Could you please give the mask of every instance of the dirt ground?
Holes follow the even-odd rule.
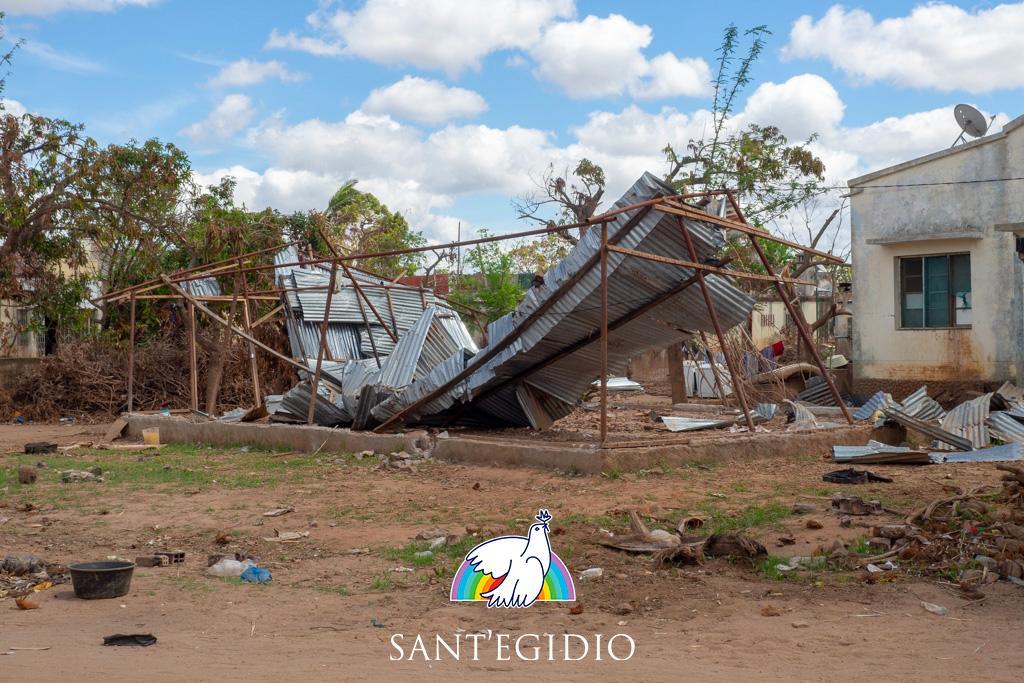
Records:
[[[837,680],[1021,680],[1024,590],[1004,582],[984,586],[985,600],[962,600],[942,578],[921,576],[909,565],[870,585],[858,572],[824,570],[774,574],[762,568],[714,559],[698,567],[654,568],[650,558],[610,550],[596,543],[601,529],[626,531],[625,509],[638,509],[651,526],[670,529],[687,512],[700,512],[716,530],[745,530],[779,556],[810,555],[817,546],[864,537],[871,522],[898,519],[887,514],[844,529],[827,509],[831,492],[844,489],[902,511],[942,495],[943,483],[966,486],[999,481],[992,465],[876,466],[871,470],[895,478],[890,484],[837,487],[820,480],[834,466],[817,454],[725,466],[712,463],[669,470],[617,473],[611,477],[577,477],[551,472],[427,463],[411,473],[376,469],[376,460],[335,453],[306,454],[169,445],[153,452],[77,449],[64,454],[0,456],[0,555],[26,552],[62,564],[116,556],[130,559],[156,549],[182,549],[188,554],[184,566],[136,569],[129,595],[112,600],[78,601],[67,583],[39,593],[40,610],[20,611],[7,599],[0,610],[0,663],[4,680],[54,680],[68,677],[113,680],[262,680],[437,679],[454,675],[490,680]],[[540,506],[552,510],[552,547],[574,573],[601,566],[603,579],[576,583],[579,615],[561,603],[539,603],[526,610],[489,610],[481,603],[455,604],[447,600],[452,576],[466,548],[501,533],[523,534]],[[407,658],[415,635],[488,633],[610,635],[626,633],[636,642],[636,654],[627,661],[496,661],[493,645],[481,645],[480,660],[390,661],[393,634],[404,634]],[[19,451],[26,441],[50,439],[65,444],[96,438],[103,426],[0,426],[0,452]],[[273,572],[273,582],[259,586],[205,575],[208,553],[248,553]],[[453,546],[424,561],[413,554],[425,548],[415,535],[432,527],[456,535]],[[101,647],[106,634],[152,632],[160,641],[150,648]],[[103,483],[61,484],[58,470],[102,467]],[[41,462],[38,483],[19,485],[16,464]],[[310,532],[296,544],[266,541],[277,530]],[[806,515],[790,514],[793,502],[813,503],[821,509]],[[293,505],[294,512],[270,519],[263,511]],[[922,600],[946,607],[945,617],[924,610]],[[797,543],[778,548],[776,541],[788,531]],[[231,537],[225,546],[214,541],[220,531]],[[822,523],[822,529],[808,529],[808,516]]]

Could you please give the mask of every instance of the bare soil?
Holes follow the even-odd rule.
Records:
[[[454,676],[488,680],[900,680],[1021,680],[1024,590],[1003,582],[984,586],[985,600],[963,600],[935,575],[922,576],[910,565],[870,585],[858,572],[826,570],[788,574],[781,581],[748,564],[713,560],[700,567],[655,568],[648,557],[627,555],[598,545],[600,529],[626,531],[625,510],[638,509],[652,527],[670,528],[687,512],[700,512],[718,529],[744,528],[779,556],[807,555],[838,537],[848,540],[866,535],[865,525],[899,517],[884,514],[843,529],[828,509],[830,492],[844,489],[902,511],[942,495],[944,482],[968,486],[1000,480],[990,464],[870,468],[895,480],[890,484],[837,487],[820,480],[834,465],[817,457],[759,459],[748,464],[710,465],[600,477],[573,477],[535,470],[427,464],[410,473],[375,469],[373,462],[335,453],[304,454],[169,446],[156,453],[80,450],[61,455],[0,455],[0,555],[25,552],[64,563],[117,556],[131,559],[157,549],[185,549],[185,565],[136,569],[129,595],[113,600],[78,601],[67,583],[39,593],[40,610],[18,611],[10,598],[1,604],[0,653],[24,647],[0,658],[0,677],[6,680],[309,680],[392,679],[433,680]],[[571,615],[568,604],[540,603],[522,611],[448,602],[448,590],[458,559],[442,552],[422,567],[411,561],[416,533],[436,526],[459,537],[460,548],[500,533],[522,534],[540,506],[552,510],[552,546],[575,574],[591,566],[604,568],[603,580],[576,583],[582,613]],[[480,661],[389,661],[392,634],[450,636],[489,630],[506,633],[630,634],[637,652],[630,661],[497,661],[482,645]],[[273,572],[273,583],[258,586],[206,576],[207,554],[236,551],[252,555]],[[0,426],[0,451],[19,451],[23,442],[49,439],[65,444],[97,437],[103,426]],[[152,632],[160,641],[150,648],[101,647],[106,634]],[[107,471],[104,483],[61,484],[58,469],[97,465]],[[18,463],[47,463],[35,485],[21,487],[13,473]],[[268,542],[275,530],[310,532],[298,543]],[[820,506],[810,515],[790,515],[787,510],[797,501]],[[294,512],[269,519],[262,512],[290,504]],[[945,617],[924,610],[922,600],[945,606]],[[787,532],[797,539],[795,545],[776,546]],[[220,531],[232,537],[226,546],[214,541]],[[808,529],[808,516],[822,522],[822,529]]]

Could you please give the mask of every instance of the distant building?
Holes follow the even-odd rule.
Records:
[[[856,387],[865,389],[893,381],[988,384],[1009,380],[1024,383],[1024,273],[1020,255],[1024,239],[1024,182],[1015,179],[1024,178],[1024,115],[1006,124],[1001,130],[966,143],[850,180],[852,261],[856,274],[857,295],[853,303],[852,357]]]

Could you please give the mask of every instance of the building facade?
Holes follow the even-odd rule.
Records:
[[[939,384],[946,382],[984,385],[1008,380],[1024,382],[1024,269],[1019,250],[1024,243],[1024,180],[1024,151],[1024,115],[1006,124],[1001,130],[969,142],[850,180],[852,262],[858,289],[853,305],[852,355],[855,387],[897,381]]]

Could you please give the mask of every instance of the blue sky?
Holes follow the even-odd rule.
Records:
[[[353,176],[434,238],[452,237],[457,223],[502,231],[520,228],[509,203],[548,162],[564,167],[585,154],[608,170],[610,195],[618,193],[644,170],[661,171],[660,147],[701,135],[710,103],[707,80],[724,24],[732,21],[742,28],[765,22],[773,32],[736,121],[777,124],[794,139],[819,132],[818,150],[835,181],[948,146],[957,134],[951,106],[970,101],[1001,123],[1022,113],[1024,82],[1024,4],[863,2],[841,6],[808,2],[630,2],[553,0],[293,2],[166,0],[0,0],[7,16],[8,38],[24,38],[5,92],[8,110],[23,109],[82,122],[101,143],[158,136],[188,150],[199,180],[207,183],[228,172],[239,179],[239,198],[252,208],[322,209],[335,186]]]

